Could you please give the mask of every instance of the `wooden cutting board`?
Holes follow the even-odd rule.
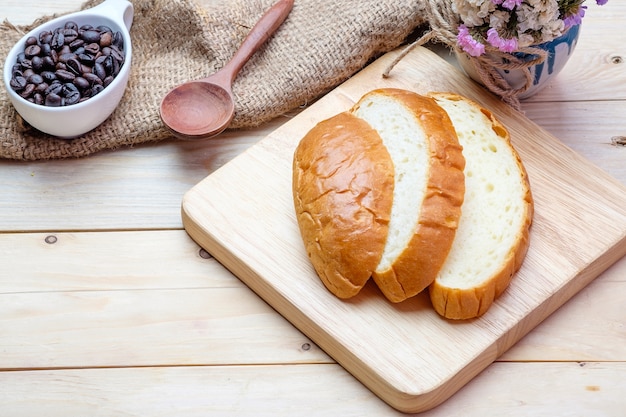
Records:
[[[430,409],[448,398],[550,314],[626,253],[626,188],[523,116],[500,102],[435,54],[424,48],[417,48],[402,60],[385,80],[380,76],[399,51],[387,54],[198,184],[185,195],[182,204],[183,223],[191,237],[378,396],[396,409],[406,412],[418,412]],[[432,310],[426,293],[397,305],[389,304],[371,282],[354,300],[342,301],[330,294],[320,282],[308,260],[297,227],[291,194],[291,167],[293,152],[301,137],[318,122],[350,107],[366,92],[378,87],[397,87],[424,93],[431,91],[452,91],[474,99],[493,112],[508,128],[527,169],[536,205],[529,252],[523,265],[510,286],[482,318],[457,323],[444,320]]]

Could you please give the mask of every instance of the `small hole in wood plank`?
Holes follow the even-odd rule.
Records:
[[[614,64],[620,64],[624,62],[624,61],[623,57],[619,56],[620,55],[615,55],[610,58],[610,61]]]
[[[199,256],[204,259],[210,259],[212,258],[211,254],[207,252],[207,251],[202,248],[199,251]]]
[[[49,235],[45,237],[44,241],[49,244],[53,244],[57,242],[58,238],[55,236],[53,235]]]
[[[309,343],[303,343],[301,347],[303,351],[309,351],[311,348],[311,344]]]

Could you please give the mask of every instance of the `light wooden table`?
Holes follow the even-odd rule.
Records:
[[[276,416],[310,415],[375,416],[401,415],[381,401],[194,243],[181,227],[180,204],[185,191],[284,122],[280,119],[252,131],[229,132],[207,143],[166,142],[102,153],[84,159],[41,162],[0,161],[0,416],[156,416],[259,415]],[[623,416],[626,412],[626,259],[620,260],[445,403],[422,416]],[[612,145],[612,138],[626,135],[626,36],[620,16],[626,16],[626,3],[616,0],[601,8],[590,4],[577,51],[564,72],[548,89],[523,105],[527,116],[626,185],[626,147]],[[78,9],[81,0],[59,0],[52,4],[29,0],[4,0],[1,13],[15,24],[28,23],[45,13]]]

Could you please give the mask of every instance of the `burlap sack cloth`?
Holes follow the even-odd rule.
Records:
[[[107,121],[93,131],[72,140],[55,139],[24,125],[10,103],[4,87],[0,93],[0,157],[9,159],[34,160],[85,156],[98,151],[171,138],[160,121],[158,107],[163,96],[173,87],[183,82],[203,77],[217,71],[228,61],[259,17],[273,4],[273,0],[239,0],[225,1],[219,6],[209,8],[191,0],[132,0],[135,13],[131,33],[133,48],[132,70],[127,90],[119,106]],[[241,71],[232,89],[236,97],[236,114],[231,128],[255,127],[297,107],[306,105],[345,80],[362,68],[372,59],[399,46],[413,30],[425,22],[424,11],[420,1],[390,0],[296,0],[289,17],[270,40]],[[10,49],[28,30],[52,17],[44,17],[29,27],[16,27],[5,21],[0,27],[0,56],[4,59]],[[102,0],[89,0],[82,8],[92,7]]]

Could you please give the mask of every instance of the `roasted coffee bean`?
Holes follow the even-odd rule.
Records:
[[[49,86],[50,85],[45,82],[42,82],[36,86],[35,91],[42,94],[46,94],[45,93]]]
[[[112,43],[112,33],[110,32],[105,32],[104,34],[103,32],[100,38],[100,42],[99,43],[101,47],[106,47],[111,45]]]
[[[41,53],[41,48],[40,46],[35,44],[36,45],[30,45],[26,47],[24,52],[26,57],[27,58],[31,58],[37,56]]]
[[[52,32],[48,31],[44,31],[39,34],[39,40],[41,44],[50,44],[53,36]]]
[[[75,75],[71,72],[66,70],[60,69],[56,71],[55,70],[55,74],[60,81],[65,82],[70,82],[74,80],[75,79]]]
[[[41,49],[40,56],[44,57],[52,55],[51,54],[52,49],[50,45],[51,44],[42,44],[40,45]]]
[[[39,56],[34,56],[31,60],[31,69],[36,72],[40,72],[43,70],[44,66],[43,58]]]
[[[70,21],[69,21],[65,23],[64,28],[67,29],[71,29],[76,31],[77,33],[79,29],[79,28],[76,22]]]
[[[75,85],[81,90],[85,90],[89,88],[91,84],[90,83],[88,80],[81,76],[79,76],[74,79],[74,85]]]
[[[99,43],[101,35],[99,31],[93,30],[86,30],[82,32],[81,37],[85,42],[92,43]]]
[[[14,64],[12,68],[12,77],[18,76],[22,76],[23,75],[22,68],[19,64]]]
[[[27,81],[25,77],[21,76],[15,76],[17,77],[13,77],[10,81],[10,85],[12,89],[18,92],[22,91],[26,86],[27,85]]]
[[[114,59],[113,62],[113,68],[111,74],[111,75],[115,77],[120,73],[121,67],[122,64],[117,60]]]
[[[53,36],[51,41],[50,44],[53,49],[58,50],[62,48],[64,44],[64,36],[62,33],[56,32]]]
[[[88,53],[83,53],[79,55],[78,56],[78,60],[82,63],[89,66],[93,66],[95,61],[94,56]]]
[[[33,45],[37,45],[38,43],[37,37],[31,36],[26,39],[25,44],[27,47]]]
[[[113,73],[114,69],[114,60],[110,55],[108,56],[103,56],[103,58],[101,64],[104,68],[107,75],[109,75]]]
[[[39,92],[35,92],[37,93],[33,94],[33,103],[40,105],[43,105],[44,103],[44,96]]]
[[[55,68],[55,63],[51,56],[45,56],[42,58],[43,68],[42,66],[42,71],[46,71],[51,70]]]
[[[79,91],[77,87],[72,83],[67,83],[63,85],[62,94],[66,105],[70,105],[79,102],[81,96]]]
[[[20,64],[23,69],[31,69],[32,67],[32,61],[29,59],[23,59]]]
[[[32,84],[37,85],[42,84],[44,81],[43,77],[40,74],[34,73],[28,77],[27,81]]]
[[[62,100],[61,96],[55,93],[50,93],[45,97],[44,104],[47,106],[54,107],[58,107],[62,105]]]
[[[103,85],[95,84],[91,89],[91,95],[92,97],[96,95],[101,92],[104,88],[104,86]]]
[[[103,81],[103,86],[106,87],[112,83],[114,79],[114,76],[112,75],[108,75]]]
[[[116,59],[121,62],[125,61],[124,60],[124,54],[122,50],[116,46],[112,44],[111,49],[111,55]]]
[[[115,32],[113,35],[112,45],[116,46],[119,49],[123,49],[124,45],[124,41],[121,32]]]
[[[50,83],[57,79],[56,75],[54,72],[50,71],[43,71],[41,74],[41,75],[45,82]]]
[[[64,43],[68,45],[70,44],[77,39],[79,34],[78,34],[77,30],[65,28],[62,32],[64,36]]]
[[[55,94],[60,96],[62,89],[62,83],[57,80],[54,81],[54,82],[49,85],[45,92],[46,96],[48,96],[52,94]]]
[[[84,78],[91,84],[89,85],[102,84],[103,81],[96,75],[90,72],[88,73],[83,73],[83,78]]]
[[[96,63],[93,68],[93,73],[98,76],[101,80],[104,80],[105,77],[106,79],[107,73],[103,64],[100,64]]]
[[[94,26],[90,25],[77,26],[76,22],[68,21],[62,26],[50,31],[42,31],[35,36],[28,37],[24,43],[24,49],[17,56],[16,61],[11,68],[10,87],[29,101],[39,104],[54,106],[68,105],[83,101],[99,93],[115,79],[124,63],[124,43],[122,34],[105,25]]]
[[[23,98],[27,98],[33,94],[35,90],[35,85],[30,83],[25,86],[25,88],[19,93]]]
[[[80,61],[76,58],[72,58],[66,62],[66,66],[68,71],[70,71],[76,75],[81,75],[83,72],[83,66]]]
[[[93,55],[96,55],[101,49],[98,43],[93,43],[93,42],[86,45],[85,46],[85,53]]]
[[[79,48],[84,46],[85,42],[83,39],[77,39],[75,40],[69,44],[70,48],[76,53],[78,53],[75,51]]]

